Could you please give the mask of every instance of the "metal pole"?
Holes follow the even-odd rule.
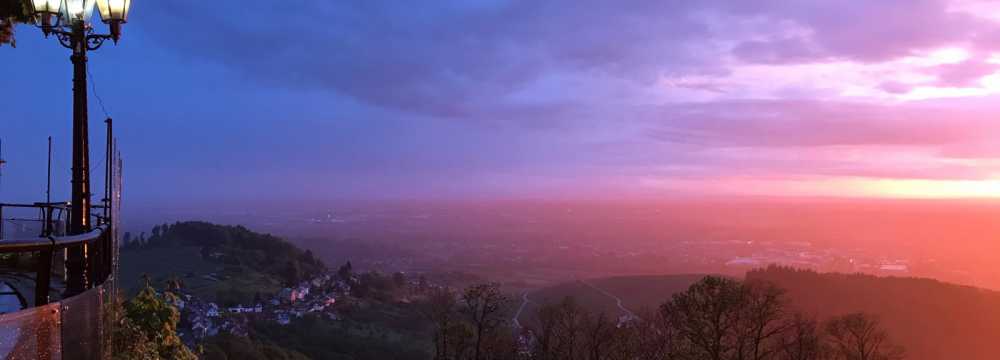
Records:
[[[3,167],[6,163],[3,157],[3,152],[2,139],[0,139],[0,183],[2,183],[2,173]],[[0,240],[4,240],[4,228],[3,209],[2,205],[0,205]]]
[[[74,98],[73,119],[73,145],[72,192],[72,200],[69,223],[69,235],[76,235],[88,232],[91,228],[90,210],[89,147],[87,93],[87,73],[86,69],[87,55],[87,47],[86,32],[82,21],[77,21],[72,25],[71,42],[73,53],[71,59],[74,66],[73,89]],[[68,248],[66,262],[67,284],[65,292],[66,297],[75,295],[84,291],[87,283],[85,252],[84,245],[77,245]]]
[[[103,213],[105,222],[110,221],[111,187],[111,178],[113,141],[112,124],[113,120],[110,117],[105,120],[106,126],[106,140],[105,169],[104,195],[103,202],[105,207]]]
[[[48,149],[47,172],[47,177],[46,198],[46,203],[51,205],[51,175],[52,153],[52,138],[50,135],[48,138]]]
[[[36,265],[36,279],[35,298],[34,300],[35,306],[40,306],[49,303],[50,299],[49,291],[53,256],[53,249],[47,249],[39,252],[38,261]]]
[[[53,221],[52,217],[51,196],[51,176],[52,154],[52,137],[48,136],[48,149],[47,172],[46,201],[46,207],[43,209],[44,215],[43,217],[45,221],[44,228],[44,236],[51,236],[53,229],[52,223]]]
[[[109,116],[106,120],[107,129],[106,150],[106,163],[104,208],[105,222],[109,224],[108,232],[102,237],[102,253],[103,259],[101,273],[101,281],[105,281],[112,273],[113,252],[115,251],[113,238],[117,236],[117,224],[113,222],[118,219],[113,219],[114,213],[112,210],[113,202],[113,193],[114,161],[115,145],[113,133],[113,120]]]

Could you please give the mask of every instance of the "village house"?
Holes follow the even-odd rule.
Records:
[[[214,303],[209,303],[206,312],[206,316],[211,318],[218,317],[220,316],[219,307]]]
[[[276,322],[281,325],[286,325],[290,323],[290,318],[288,313],[281,311],[283,312],[277,312],[276,315]]]
[[[249,313],[262,313],[263,309],[262,305],[258,304],[255,306],[247,306],[239,305],[226,309],[231,313],[240,313],[244,314]]]

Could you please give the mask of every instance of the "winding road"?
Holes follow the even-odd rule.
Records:
[[[528,290],[524,290],[522,293],[522,302],[519,308],[513,317],[512,322],[516,328],[521,328],[522,326],[520,322],[519,323],[519,318],[527,305],[531,300],[527,298]]]
[[[606,296],[615,300],[617,306],[623,314],[630,318],[638,318],[634,313],[623,305],[623,301],[618,297],[584,280],[577,280],[581,283]],[[515,328],[522,328],[522,325],[519,320],[520,317],[529,303],[534,303],[528,297],[529,290],[524,290],[521,295],[521,303],[517,311],[512,318],[512,322]]]

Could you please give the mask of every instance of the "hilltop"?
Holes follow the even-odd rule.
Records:
[[[122,283],[126,289],[134,289],[142,283],[138,279],[145,274],[156,283],[172,279],[183,281],[185,287],[202,297],[224,304],[248,303],[259,294],[273,293],[284,287],[296,284],[324,272],[327,266],[308,250],[303,250],[276,236],[253,232],[242,226],[229,226],[194,221],[154,226],[148,239],[144,233],[137,237],[126,234],[123,239],[122,270]]]
[[[184,222],[153,227],[150,237],[129,235],[122,254],[122,287],[151,289],[140,277],[146,274],[154,286],[164,285],[157,296],[170,303],[179,313],[175,337],[182,339],[191,349],[200,349],[202,359],[340,359],[344,358],[363,359],[423,359],[429,343],[424,316],[408,299],[416,294],[420,282],[401,273],[354,272],[349,262],[333,273],[308,250],[301,249],[279,237],[253,232],[241,226],[227,226],[201,222]]]

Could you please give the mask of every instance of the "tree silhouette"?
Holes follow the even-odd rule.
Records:
[[[484,346],[488,344],[506,322],[506,311],[509,300],[501,291],[498,283],[487,283],[470,286],[462,296],[462,306],[461,311],[467,318],[472,325],[474,338],[473,359],[482,360],[487,358]]]
[[[543,305],[538,311],[538,317],[539,327],[537,333],[538,347],[534,355],[539,359],[550,360],[576,359],[582,357],[585,347],[585,332],[584,327],[589,314],[571,297],[566,297],[560,303]]]
[[[465,351],[460,343],[463,338],[471,337],[464,327],[457,311],[458,307],[457,296],[454,292],[446,288],[440,288],[432,291],[429,295],[427,304],[423,308],[424,315],[434,326],[433,338],[436,350],[434,360],[446,360],[459,359]]]
[[[661,310],[678,332],[679,337],[683,339],[687,345],[687,355],[691,358],[699,358],[709,360],[720,360],[736,358],[741,354],[738,346],[742,345],[740,326],[742,307],[745,301],[744,289],[738,281],[720,277],[708,277],[691,286],[688,291],[674,295],[672,299],[661,306]]]
[[[817,321],[802,314],[795,314],[792,318],[788,320],[788,325],[780,338],[781,346],[781,352],[777,357],[781,360],[811,360],[822,359],[825,355],[822,340]]]
[[[840,316],[830,320],[826,323],[825,328],[832,354],[832,358],[836,360],[896,360],[904,358],[904,352],[902,348],[891,343],[887,332],[881,328],[877,318],[863,313],[854,313]]]
[[[502,295],[497,284],[470,285],[458,300],[453,291],[438,288],[430,293],[426,312],[435,325],[435,360],[498,359],[559,360],[890,360],[903,359],[903,349],[891,344],[876,318],[862,314],[848,314],[831,319],[822,326],[815,319],[790,311],[782,290],[769,283],[758,281],[743,282],[730,278],[709,276],[694,284],[685,291],[674,295],[656,310],[641,310],[637,316],[617,322],[605,314],[593,314],[569,296],[556,303],[542,304],[537,310],[535,324],[527,330],[517,331],[506,324],[506,297]],[[516,332],[522,335],[517,347],[512,337]]]

